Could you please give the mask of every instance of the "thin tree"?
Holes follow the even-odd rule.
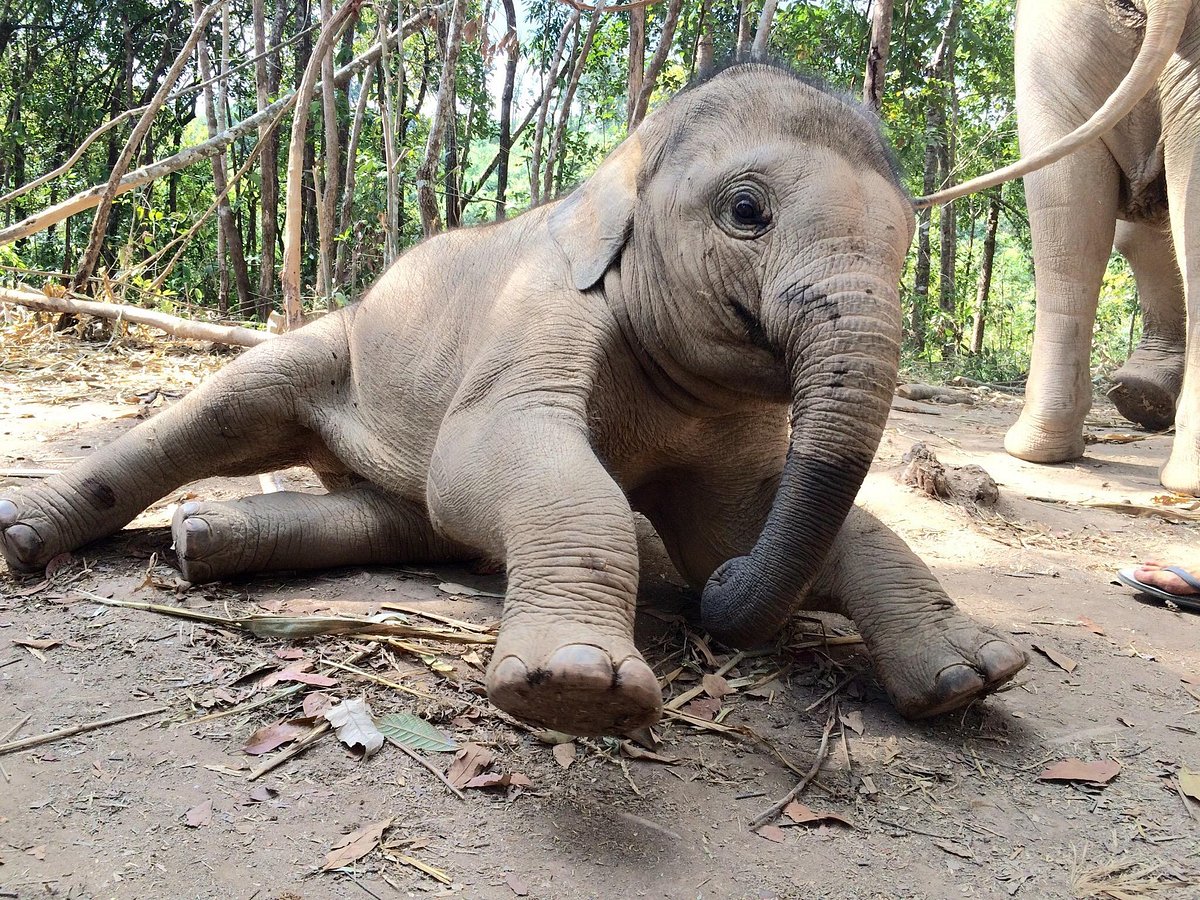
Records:
[[[629,32],[627,92],[627,112],[626,117],[627,127],[632,130],[643,81],[645,64],[646,26],[647,14],[645,5],[638,5],[628,11],[629,20],[628,25]]]
[[[883,94],[891,41],[893,14],[893,0],[873,0],[871,12],[871,29],[864,83],[863,102],[877,113],[881,111]]]
[[[499,221],[506,218],[507,188],[512,140],[512,109],[515,78],[519,60],[520,50],[516,27],[516,14],[513,0],[502,0],[506,19],[506,33],[502,41],[507,50],[504,81],[501,95],[499,121],[499,146],[497,162],[496,216]]]
[[[548,198],[552,195],[554,184],[554,172],[564,138],[573,100],[590,53],[596,30],[603,12],[603,0],[600,1],[592,15],[582,44],[577,55],[576,62],[559,102],[556,125],[546,159],[542,196]]]
[[[955,87],[955,56],[961,11],[961,0],[952,0],[949,14],[942,39],[943,49],[939,54],[941,69],[936,74],[941,102],[945,103],[940,124],[941,138],[937,143],[940,159],[941,189],[949,187],[955,163],[955,139],[958,105]],[[939,304],[945,335],[943,343],[943,356],[950,355],[956,351],[961,331],[958,327],[956,285],[957,230],[956,203],[952,200],[940,209],[939,280]]]
[[[988,302],[990,294],[993,271],[1000,204],[1000,193],[998,189],[990,195],[978,282],[971,340],[971,354],[978,355],[982,354]]]
[[[217,206],[218,234],[218,263],[220,276],[221,306],[228,309],[229,274],[226,267],[232,268],[238,299],[239,316],[250,317],[252,306],[249,280],[242,248],[242,237],[233,216],[227,190],[228,161],[224,149],[212,157],[213,191],[220,199]],[[223,106],[218,101],[211,84],[204,88],[204,101],[206,121],[209,139],[225,130]],[[210,81],[211,72],[206,41],[201,37],[196,48],[199,75],[202,81]],[[203,12],[200,0],[192,0],[193,12],[198,23]]]
[[[580,16],[579,10],[574,10],[569,16],[562,29],[555,47],[548,73],[543,75],[546,79],[541,97],[537,107],[537,120],[530,162],[530,179],[531,205],[537,206],[541,199],[541,163],[546,121],[553,93],[559,77],[559,65],[569,37],[578,24]]]
[[[320,198],[317,208],[318,246],[317,293],[325,298],[327,309],[337,308],[333,295],[335,251],[333,245],[338,192],[340,161],[336,87],[334,81],[333,47],[321,60],[321,88],[323,180],[314,169],[313,177],[315,187],[319,184]],[[321,0],[321,15],[323,24],[331,19],[333,7],[332,0]]]
[[[671,49],[682,6],[682,0],[670,0],[661,28],[658,46],[644,74],[634,116],[631,119],[630,128],[636,127],[645,117],[650,98],[657,84],[658,79]]]
[[[765,0],[759,19],[751,50],[751,55],[756,58],[765,58],[767,55],[770,33],[777,6],[777,0]]]
[[[455,0],[447,30],[447,38],[441,74],[424,155],[417,172],[417,198],[424,234],[429,237],[441,230],[442,224],[439,212],[435,187],[438,160],[443,137],[452,114],[453,87],[461,43],[466,0]]]

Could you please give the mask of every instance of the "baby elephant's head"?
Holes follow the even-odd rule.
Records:
[[[567,257],[576,288],[586,291],[603,280],[619,297],[635,336],[664,370],[692,384],[790,402],[792,445],[768,523],[751,555],[727,562],[710,580],[702,601],[705,626],[731,644],[752,644],[773,636],[809,584],[852,504],[882,435],[898,370],[901,321],[898,286],[913,227],[912,207],[873,117],[858,105],[830,95],[784,69],[758,62],[731,67],[685,90],[648,119],[603,163],[594,176],[550,213],[550,230]]]

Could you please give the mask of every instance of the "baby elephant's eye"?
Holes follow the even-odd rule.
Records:
[[[764,215],[758,199],[752,194],[748,192],[740,192],[733,197],[732,212],[735,223],[744,226],[752,226],[764,224]]]

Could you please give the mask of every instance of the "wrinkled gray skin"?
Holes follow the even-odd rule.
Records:
[[[900,322],[897,286],[914,219],[874,123],[862,111],[776,68],[739,65],[685,92],[648,118],[576,193],[502,224],[453,232],[422,243],[398,260],[357,304],[245,353],[182,401],[65,473],[0,503],[3,549],[11,567],[25,572],[122,526],[147,505],[184,482],[215,474],[253,473],[298,463],[311,464],[330,489],[328,495],[277,493],[224,503],[186,502],[172,525],[184,576],[198,582],[256,570],[491,556],[506,561],[509,588],[487,683],[492,702],[525,720],[580,734],[614,733],[655,721],[660,713],[660,685],[631,641],[638,568],[632,508],[650,517],[679,569],[702,596],[703,623],[716,637],[739,647],[769,642],[798,607],[839,610],[857,622],[892,699],[904,714],[918,718],[960,706],[1011,677],[1026,662],[1023,653],[958,612],[927,569],[892,532],[852,504],[881,436],[897,371]]]
[[[1200,495],[1200,218],[1200,12],[1191,0],[1154,0],[1149,12],[1160,17],[1178,16],[1183,32],[1140,101],[1104,138],[1025,178],[1032,233],[1038,302],[1035,338],[1025,410],[1004,441],[1010,454],[1036,462],[1062,462],[1084,454],[1083,426],[1092,401],[1089,362],[1093,324],[1102,279],[1113,242],[1133,267],[1145,313],[1145,336],[1125,366],[1115,374],[1111,396],[1125,417],[1155,430],[1176,423],[1173,451],[1160,476],[1166,488]],[[1054,143],[1095,113],[1127,74],[1144,41],[1147,0],[1023,0],[1018,5],[1016,39],[1017,105],[1022,149],[1029,151]]]

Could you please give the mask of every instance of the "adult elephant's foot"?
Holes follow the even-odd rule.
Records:
[[[1058,463],[1078,459],[1084,455],[1085,445],[1082,430],[1082,420],[1078,426],[1068,427],[1050,427],[1027,412],[1023,412],[1019,419],[1007,432],[1004,442],[1005,449],[1011,456],[1035,463]]]
[[[917,623],[911,631],[866,635],[868,648],[874,658],[878,675],[896,708],[908,719],[922,719],[962,708],[978,698],[994,691],[1010,679],[1027,664],[1026,654],[998,633],[979,626],[952,606],[942,617]]]
[[[20,496],[0,498],[0,551],[12,572],[24,574],[41,572],[54,556],[67,549],[51,519],[37,511],[43,506],[38,501],[36,490],[23,492]]]
[[[574,627],[564,637],[551,621],[543,627],[518,626],[506,630],[502,628],[487,676],[488,697],[495,705],[522,720],[570,734],[592,736],[620,734],[656,722],[661,714],[661,690],[657,679],[631,642]]]
[[[1186,434],[1176,434],[1170,457],[1160,472],[1160,480],[1163,486],[1174,492],[1192,496],[1200,496],[1200,449],[1189,445]]]
[[[1184,375],[1184,356],[1182,347],[1175,350],[1157,350],[1140,346],[1131,355],[1127,362],[1113,374],[1113,385],[1107,395],[1124,418],[1148,430],[1159,431],[1170,427],[1174,423],[1176,404]]]

